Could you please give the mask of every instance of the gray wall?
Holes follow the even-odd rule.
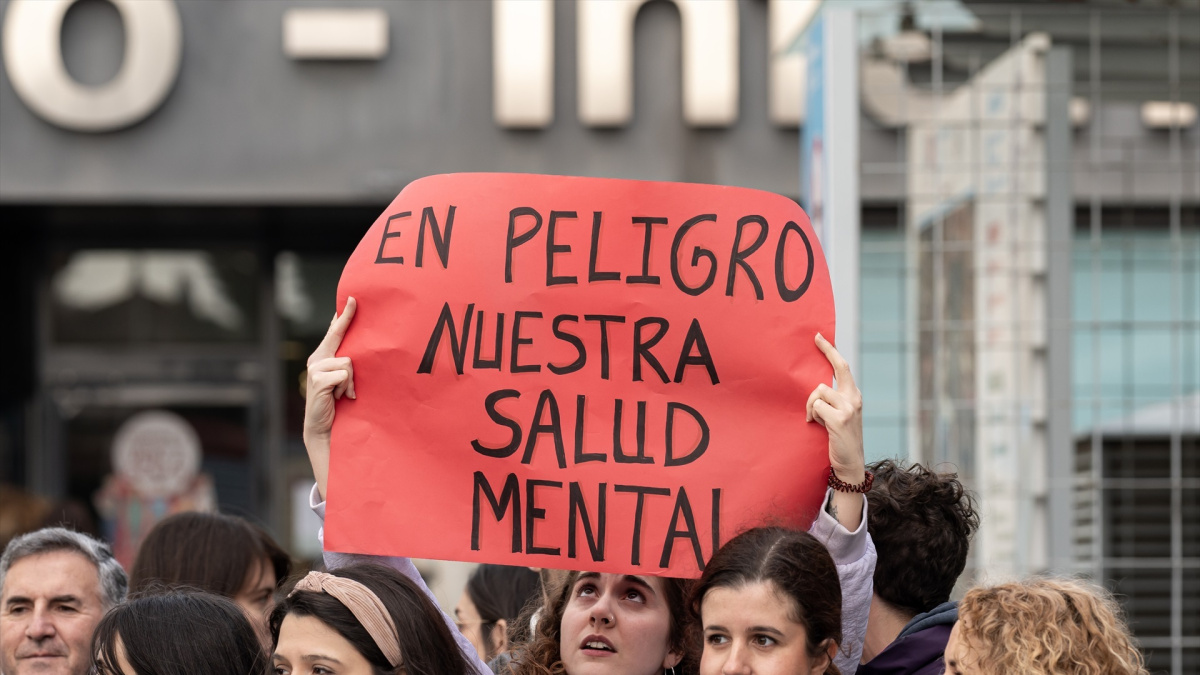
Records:
[[[740,0],[740,115],[734,128],[715,130],[688,129],[682,121],[679,17],[672,4],[658,1],[643,7],[636,36],[635,113],[630,127],[612,130],[586,129],[576,117],[575,1],[555,2],[555,120],[543,131],[512,131],[496,127],[492,117],[491,6],[489,0],[362,0],[353,6],[380,6],[389,13],[391,52],[379,62],[295,62],[282,49],[282,16],[288,7],[337,5],[344,0],[177,1],[183,25],[183,57],[179,77],[162,107],[132,128],[97,135],[62,130],[38,118],[16,97],[6,72],[0,68],[0,203],[120,203],[230,204],[377,203],[391,199],[406,182],[429,174],[464,171],[530,172],[700,182],[747,186],[799,197],[799,133],[774,127],[767,119],[767,3],[763,0]],[[1104,100],[1091,125],[1074,133],[1074,199],[1087,202],[1095,192],[1112,202],[1166,202],[1174,194],[1188,202],[1200,200],[1200,128],[1180,132],[1177,164],[1171,161],[1171,134],[1142,128],[1136,102]],[[121,29],[113,7],[100,0],[80,0],[63,27],[63,52],[69,70],[83,83],[100,83],[116,72],[122,48]],[[884,128],[862,116],[860,193],[864,202],[904,202],[905,168],[903,132]]]
[[[681,123],[680,22],[673,6],[659,2],[643,8],[636,40],[635,120],[629,128],[605,131],[585,128],[575,117],[575,3],[556,2],[555,121],[541,132],[498,129],[492,117],[491,6],[483,0],[443,2],[355,2],[355,6],[383,6],[390,16],[390,53],[380,62],[295,62],[282,52],[282,15],[288,7],[331,5],[334,1],[221,2],[178,0],[184,36],[181,72],[163,107],[130,129],[102,134],[71,133],[40,120],[17,98],[5,73],[0,72],[0,202],[374,202],[389,199],[407,182],[428,174],[462,171],[536,172],[720,183],[755,187],[795,196],[798,191],[798,134],[773,127],[767,119],[766,2],[741,1],[741,103],[739,124],[728,130],[691,130]],[[106,7],[77,9],[98,15],[81,30],[68,23],[63,32],[68,68],[117,62],[121,44],[116,21],[103,21]]]

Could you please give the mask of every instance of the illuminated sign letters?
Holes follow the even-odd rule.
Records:
[[[510,128],[543,128],[553,119],[553,0],[493,0],[493,51],[495,119],[500,126]],[[739,101],[738,12],[735,0],[674,0],[681,17],[683,33],[683,115],[687,124],[698,127],[726,127],[736,122]],[[636,15],[646,0],[577,0],[579,119],[588,126],[615,127],[627,125],[633,117],[633,34]],[[769,38],[767,43],[770,78],[770,116],[773,123],[786,127],[797,127],[803,119],[805,56],[791,45],[819,7],[819,0],[769,0]]]
[[[110,0],[120,13],[125,29],[125,52],[120,70],[110,82],[96,87],[82,85],[69,75],[63,61],[61,47],[62,24],[66,13],[75,0],[12,0],[8,7],[3,32],[3,50],[5,66],[14,89],[23,102],[40,117],[58,126],[76,131],[101,132],[123,128],[139,122],[161,105],[175,82],[179,69],[182,46],[182,33],[178,11],[173,0]]]
[[[38,116],[65,129],[83,132],[105,132],[133,125],[147,117],[163,103],[178,76],[182,47],[180,17],[174,0],[111,0],[121,14],[126,37],[123,63],[113,81],[94,87],[80,84],[69,75],[62,59],[61,36],[63,18],[75,0],[11,0],[3,27],[3,54],[7,73],[19,98]],[[544,128],[552,122],[554,111],[554,0],[493,0],[493,52],[494,120],[504,128]],[[737,122],[739,98],[739,18],[736,0],[674,0],[681,17],[683,33],[683,118],[688,125],[698,127],[727,127]],[[633,32],[637,13],[646,0],[577,0],[579,120],[590,127],[621,127],[631,122],[633,111]],[[819,0],[769,0],[768,60],[770,64],[770,116],[780,126],[797,126],[802,120],[804,57],[791,44],[818,8]],[[355,52],[353,58],[381,58],[386,51],[386,15],[380,14],[372,25],[385,45],[365,57]],[[339,56],[305,52],[299,58],[334,58]]]

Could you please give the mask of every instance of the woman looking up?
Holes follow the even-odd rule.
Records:
[[[559,588],[553,590],[542,609],[530,642],[516,655],[510,667],[513,675],[601,674],[660,675],[664,673],[694,674],[694,640],[686,610],[686,599],[690,581],[671,578],[572,571],[568,574]]]

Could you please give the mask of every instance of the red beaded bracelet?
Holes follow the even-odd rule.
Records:
[[[874,477],[873,473],[869,471],[865,471],[865,480],[861,483],[857,485],[853,485],[840,480],[836,475],[832,465],[829,470],[828,483],[829,487],[837,491],[851,493],[866,493],[871,489]]]

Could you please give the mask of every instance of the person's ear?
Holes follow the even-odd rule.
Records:
[[[681,650],[677,647],[673,646],[667,653],[662,666],[665,669],[672,669],[682,661],[683,655]]]
[[[809,673],[812,675],[822,675],[827,671],[830,664],[836,655],[838,648],[837,643],[830,638],[824,641],[822,648],[818,648],[818,654],[811,659]]]
[[[498,655],[508,651],[509,645],[508,646],[507,623],[506,619],[501,618],[496,621],[492,629],[492,644],[495,645],[495,654]]]

